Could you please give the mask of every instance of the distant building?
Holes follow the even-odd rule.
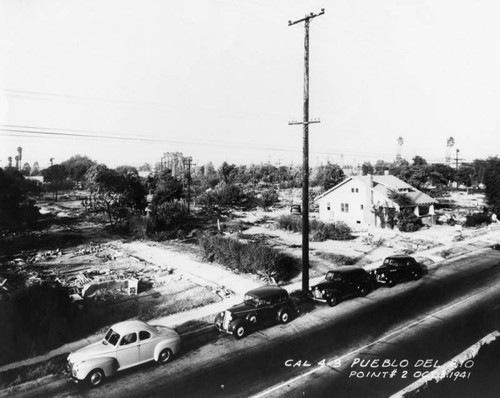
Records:
[[[392,175],[369,175],[365,176],[350,176],[340,183],[317,197],[315,201],[319,206],[319,217],[321,221],[328,222],[341,221],[351,224],[371,225],[376,226],[380,223],[375,214],[374,207],[394,208],[399,212],[400,206],[389,198],[392,191],[404,195],[411,199],[411,204],[405,207],[412,208],[416,215],[422,217],[429,217],[434,215],[434,204],[438,202],[431,197]]]
[[[44,181],[43,176],[26,176],[25,178],[28,180],[34,181],[38,184],[36,185],[42,185]]]

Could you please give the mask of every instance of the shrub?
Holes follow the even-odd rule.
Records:
[[[409,208],[404,208],[397,214],[397,225],[400,231],[405,232],[413,232],[417,231],[422,228],[423,224],[420,218],[414,214],[413,210]]]
[[[352,238],[351,234],[352,230],[348,225],[340,221],[333,223],[325,223],[314,219],[310,221],[310,237],[311,241],[316,241],[316,242],[328,240],[348,240]],[[285,215],[278,218],[278,228],[294,232],[298,232],[302,231],[302,219],[303,218],[291,215]]]
[[[279,217],[277,221],[278,223],[278,227],[281,229],[293,232],[300,232],[302,229],[302,218],[298,216],[292,215],[284,215]]]
[[[273,205],[279,201],[279,199],[277,191],[273,189],[266,189],[261,195],[258,201],[259,206],[263,207],[265,209]]]
[[[263,244],[254,242],[242,242],[238,240],[217,235],[203,235],[199,240],[200,247],[202,251],[204,260],[212,261],[216,261],[234,270],[246,273],[251,273],[260,275],[266,280],[279,282],[289,280],[298,260],[287,254],[278,251]]]
[[[491,220],[490,216],[486,213],[482,212],[484,213],[475,213],[466,216],[466,220],[465,225],[467,227],[475,227],[484,224],[489,224]]]
[[[335,264],[336,265],[354,265],[359,260],[356,258],[339,254],[331,253],[327,253],[321,252],[317,254],[319,257],[329,261]]]
[[[2,350],[0,350],[0,363],[5,363],[18,357],[40,353],[68,341],[73,335],[73,328],[77,315],[77,310],[71,301],[68,289],[58,285],[54,286],[46,284],[41,284],[22,289],[16,292],[9,299],[0,301],[0,319],[2,319],[2,326],[0,330],[0,339],[2,343]]]
[[[147,231],[152,233],[160,231],[171,230],[178,228],[183,225],[188,215],[187,207],[185,204],[178,202],[165,202],[163,203],[152,207],[150,229]]]

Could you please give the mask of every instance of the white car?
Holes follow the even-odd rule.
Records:
[[[76,382],[86,381],[92,386],[99,386],[105,378],[111,376],[117,372],[146,362],[154,360],[161,364],[169,362],[171,358],[180,351],[180,337],[177,332],[167,327],[155,325],[150,325],[141,321],[133,320],[119,323],[114,325],[108,330],[103,339],[70,354],[67,360],[68,369],[71,379]]]

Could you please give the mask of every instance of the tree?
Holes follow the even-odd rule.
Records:
[[[374,169],[373,165],[369,162],[364,162],[362,165],[362,175],[365,175],[374,174],[375,169]]]
[[[474,168],[472,164],[463,163],[458,170],[456,174],[456,181],[457,181],[459,185],[464,185],[467,187],[471,187],[473,183],[473,179],[475,174],[475,172]]]
[[[86,156],[82,156],[78,154],[78,155],[73,156],[69,159],[61,163],[66,169],[68,173],[68,177],[72,180],[76,182],[77,184],[83,181],[86,173],[89,168],[97,163]]]
[[[51,166],[46,169],[42,170],[41,174],[44,178],[44,181],[47,182],[56,184],[60,184],[63,180],[67,178],[68,174],[68,172],[65,166],[61,164],[57,164]]]
[[[39,163],[36,161],[35,161],[32,168],[31,173],[32,176],[38,176],[40,172]]]
[[[325,165],[322,165],[318,167],[316,179],[317,184],[321,186],[326,190],[330,189],[344,180],[345,176],[343,171],[341,167],[335,164],[329,162]]]
[[[487,159],[486,163],[486,167],[484,171],[484,175],[485,193],[487,202],[493,212],[498,215],[500,214],[500,159],[497,157],[492,157]]]
[[[25,162],[23,166],[22,171],[21,171],[24,176],[30,176],[31,174],[31,167],[29,163],[27,162]]]
[[[391,164],[392,163],[381,160],[377,160],[374,166],[375,174],[379,175],[383,175],[385,172],[385,170],[389,170],[391,168]]]
[[[34,205],[34,200],[29,200],[29,194],[39,194],[38,188],[35,183],[25,179],[21,173],[13,168],[9,168],[5,170],[0,168],[0,227],[8,227],[35,220],[39,214],[37,209]]]
[[[425,166],[427,165],[427,161],[422,157],[417,155],[417,156],[414,157],[413,160],[412,166],[421,167]]]
[[[85,176],[86,186],[91,190],[90,206],[96,210],[103,211],[107,214],[110,225],[114,228],[117,224],[133,215],[137,213],[142,213],[146,207],[146,189],[140,178],[132,173],[128,174],[121,174],[114,170],[110,169],[104,164],[90,166]]]
[[[228,164],[227,162],[223,162],[218,171],[218,173],[225,183],[228,184],[232,183],[234,179],[238,172],[237,167],[235,164]]]
[[[135,167],[127,165],[123,165],[115,168],[115,169],[118,173],[123,175],[130,174],[138,176],[138,171]]]

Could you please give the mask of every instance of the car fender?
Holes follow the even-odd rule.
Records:
[[[93,358],[77,363],[78,369],[76,376],[77,379],[84,380],[92,370],[97,369],[101,369],[104,373],[106,377],[112,376],[116,373],[118,368],[118,364],[116,358],[110,357],[101,357],[97,358]]]
[[[324,295],[325,299],[331,297],[335,295],[338,299],[342,297],[343,296],[340,290],[336,289],[325,289],[325,293]]]
[[[154,352],[154,360],[158,362],[159,355],[161,351],[167,348],[171,350],[173,354],[174,355],[175,355],[179,352],[180,348],[180,339],[173,340],[171,339],[159,342],[156,346]]]

